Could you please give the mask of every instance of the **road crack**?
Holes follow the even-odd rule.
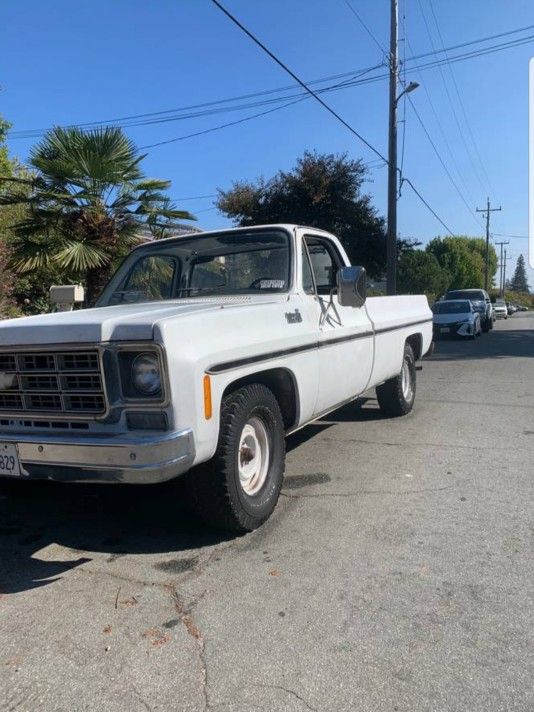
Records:
[[[337,497],[344,498],[357,497],[363,495],[373,495],[377,494],[382,495],[408,495],[429,492],[438,492],[450,489],[454,486],[452,484],[437,488],[426,488],[407,490],[361,490],[356,492],[336,493],[326,492],[322,493],[300,494],[289,494],[283,491],[279,494],[284,497],[293,499],[304,498],[320,498]]]
[[[281,685],[264,683],[252,683],[253,686],[261,688],[267,688],[280,690],[290,695],[301,702],[306,708],[312,712],[319,712],[318,708],[313,707],[299,694],[295,691],[290,688],[287,688]]]
[[[339,443],[353,443],[375,445],[393,447],[425,448],[448,449],[452,450],[463,449],[471,451],[480,451],[485,452],[489,451],[506,452],[516,452],[516,449],[490,446],[484,446],[457,444],[451,445],[442,443],[422,442],[401,442],[381,441],[357,438],[335,438],[323,436],[324,441]]]
[[[170,592],[174,606],[180,620],[189,636],[194,640],[196,646],[201,676],[201,687],[204,705],[204,712],[208,712],[211,708],[209,697],[209,691],[208,687],[209,683],[207,662],[205,652],[205,640],[203,635],[193,616],[193,610],[207,593],[206,589],[198,596],[186,605],[182,600],[175,586],[171,584],[164,587]]]
[[[139,691],[135,686],[132,686],[132,690],[136,698],[147,711],[148,712],[153,712],[152,708],[148,703],[143,697]]]

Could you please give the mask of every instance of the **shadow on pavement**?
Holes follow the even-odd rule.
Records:
[[[210,529],[200,522],[186,507],[184,481],[180,479],[166,483],[148,486],[108,485],[87,485],[40,482],[0,482],[0,593],[14,593],[46,585],[56,580],[68,571],[91,560],[91,552],[108,555],[108,561],[127,554],[152,554],[196,550],[232,539],[233,535]],[[287,438],[288,452],[305,443],[319,432],[332,427],[336,422],[361,421],[380,417],[376,407],[366,407],[367,403],[375,404],[374,399],[362,398],[349,404]],[[54,542],[69,549],[72,557],[69,561],[55,561],[33,556]]]
[[[5,495],[0,495],[0,593],[11,593],[34,588],[51,583],[67,571],[91,560],[91,552],[105,553],[112,560],[126,554],[149,554],[195,550],[231,539],[231,535],[209,529],[190,514],[184,503],[183,481],[178,480],[153,486],[73,485],[43,482],[23,483],[10,483]],[[54,543],[67,547],[76,558],[68,561],[41,560],[33,557],[34,553]]]
[[[434,354],[430,357],[432,361],[446,361],[458,359],[479,359],[519,357],[534,357],[534,329],[511,329],[501,330],[497,328],[482,336],[475,341],[445,340],[436,341]]]

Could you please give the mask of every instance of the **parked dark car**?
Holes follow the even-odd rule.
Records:
[[[470,301],[473,307],[474,311],[478,312],[480,316],[482,331],[487,333],[494,326],[495,316],[492,303],[488,293],[482,289],[464,289],[460,290],[450,290],[445,294],[444,299],[449,300],[466,299]]]

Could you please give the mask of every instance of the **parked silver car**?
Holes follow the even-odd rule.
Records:
[[[434,339],[446,337],[460,337],[474,339],[482,333],[481,320],[480,314],[474,308],[471,302],[467,299],[461,300],[444,300],[436,302],[432,307],[433,315],[433,329]]]
[[[445,295],[444,299],[448,300],[467,299],[472,303],[474,310],[480,314],[482,329],[485,333],[492,329],[496,317],[493,308],[489,294],[484,289],[463,289],[459,290],[449,290]]]

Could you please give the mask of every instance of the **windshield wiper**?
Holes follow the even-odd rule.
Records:
[[[221,287],[191,287],[187,288],[182,288],[178,291],[182,292],[186,292],[188,293],[192,291],[201,292],[201,293],[210,292],[221,292]]]

